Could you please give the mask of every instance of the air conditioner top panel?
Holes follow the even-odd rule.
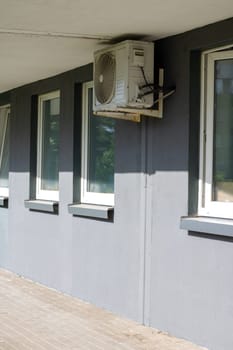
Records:
[[[110,51],[120,49],[123,47],[127,46],[132,47],[137,47],[137,46],[141,48],[142,47],[151,46],[149,47],[154,46],[154,43],[152,42],[143,41],[135,40],[126,40],[119,43],[109,46],[107,46],[101,49],[94,52],[94,56],[96,56],[104,53]]]

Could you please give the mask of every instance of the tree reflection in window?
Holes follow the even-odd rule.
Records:
[[[104,193],[114,193],[114,150],[115,120],[110,118],[101,117],[93,116],[92,110],[93,94],[92,89],[88,89],[88,114],[89,118],[88,139],[88,156],[87,189],[89,192]]]

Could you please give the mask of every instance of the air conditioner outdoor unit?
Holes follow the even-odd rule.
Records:
[[[95,52],[94,57],[94,94],[93,107],[94,111],[115,111],[120,108],[150,108],[153,104],[154,60],[154,44],[150,42],[128,40],[112,46]]]

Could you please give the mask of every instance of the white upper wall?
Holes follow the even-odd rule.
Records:
[[[232,0],[224,0],[220,2],[216,0],[145,0],[141,1],[135,0],[118,0],[114,1],[98,0],[92,1],[80,0],[0,0],[0,91],[5,91],[24,84],[51,76],[93,61],[93,51],[101,47],[100,43],[96,40],[62,37],[29,35],[38,32],[54,34],[59,33],[97,37],[115,37],[126,34],[139,34],[156,39],[179,33],[233,16]],[[28,32],[22,35],[21,31]]]

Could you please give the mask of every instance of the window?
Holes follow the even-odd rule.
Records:
[[[7,197],[8,197],[9,193],[8,183],[9,167],[9,126],[10,106],[8,105],[6,106],[0,106],[0,196]]]
[[[82,142],[82,160],[81,183],[81,202],[91,204],[110,205],[114,205],[114,147],[115,125],[115,121],[110,118],[93,116],[92,110],[93,102],[93,82],[88,82],[83,85],[83,117]]]
[[[38,131],[37,154],[37,173],[36,196],[37,199],[51,200],[58,201],[59,197],[59,172],[58,168],[59,148],[59,135],[60,113],[60,95],[59,91],[39,96],[38,105]]]
[[[216,51],[203,54],[202,61],[202,91],[201,104],[202,108],[201,115],[201,143],[200,152],[199,211],[200,215],[233,219],[233,51],[228,50],[224,51]]]

